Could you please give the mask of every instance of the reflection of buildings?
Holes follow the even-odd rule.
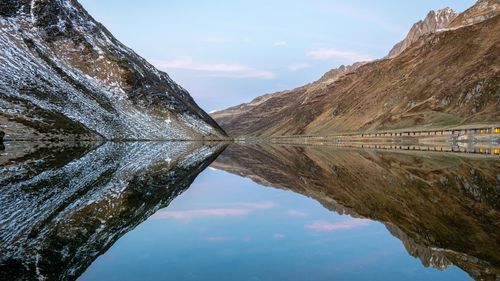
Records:
[[[247,177],[265,185],[290,190],[314,198],[330,210],[379,221],[385,224],[390,232],[401,240],[410,254],[419,258],[423,264],[442,269],[454,263],[478,280],[497,280],[500,276],[500,231],[497,224],[500,220],[499,179],[500,163],[496,157],[472,157],[450,153],[350,149],[320,146],[296,146],[262,145],[246,146],[232,145],[211,166]]]
[[[0,215],[2,219],[0,226],[0,280],[74,280],[101,254],[114,244],[119,238],[160,209],[166,206],[177,196],[189,187],[198,174],[211,163],[224,147],[224,145],[203,146],[185,142],[177,143],[108,143],[96,148],[86,147],[35,149],[29,154],[17,158],[0,168],[0,185],[3,189],[0,195]]]
[[[274,136],[270,138],[277,140],[283,140],[300,138],[304,139],[317,140],[327,140],[330,138],[340,138],[344,137],[359,138],[390,137],[411,137],[415,136],[419,137],[434,136],[462,136],[473,135],[496,134],[500,134],[500,127],[488,127],[484,128],[478,128],[456,129],[430,130],[403,131],[399,130],[391,131],[366,132],[364,133],[349,133],[334,135],[318,136],[320,135],[310,135],[286,136]]]
[[[395,150],[423,151],[434,152],[451,152],[455,153],[478,154],[496,156],[500,156],[500,144],[493,142],[482,143],[466,142],[455,142],[451,141],[445,142],[433,142],[428,139],[421,142],[418,141],[406,143],[396,142],[378,142],[374,141],[370,142],[344,141],[332,142],[316,140],[303,143],[292,141],[285,141],[283,144],[315,146],[330,146],[334,147],[357,148],[372,149]],[[275,144],[279,145],[281,142]]]
[[[500,156],[500,146],[495,146],[492,144],[487,145],[483,144],[466,144],[458,143],[454,145],[446,144],[424,144],[408,145],[386,144],[354,144],[336,145],[342,147],[379,149],[396,150],[408,150],[419,151],[442,152],[467,153],[470,154],[479,154],[496,156]]]
[[[399,144],[403,143],[408,144],[441,144],[462,142],[477,143],[475,142],[486,143],[500,143],[500,127],[494,126],[495,127],[473,128],[475,127],[455,129],[431,130],[405,131],[388,131],[356,133],[349,133],[333,135],[309,135],[287,136],[278,136],[270,137],[269,141],[278,144],[306,144],[319,145],[338,144],[346,146],[375,145],[382,145]],[[470,149],[465,151],[460,150],[454,152],[480,153]],[[243,138],[239,141],[251,142],[252,138],[248,139]]]

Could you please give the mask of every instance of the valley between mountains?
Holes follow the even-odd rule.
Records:
[[[120,25],[137,41],[144,39],[128,28],[147,29],[157,48],[171,56],[181,56],[171,42],[181,43],[183,53],[197,53],[189,45],[205,52],[226,52],[224,47],[192,44],[198,30],[222,32],[218,26],[207,28],[191,12],[197,9],[215,21],[217,11],[235,18],[233,22],[220,15],[224,25],[245,23],[238,11],[253,15],[242,3],[271,12],[271,19],[299,36],[311,32],[324,40],[335,26],[330,14],[315,22],[319,9],[308,16],[283,23],[276,14],[292,14],[252,1],[205,2],[171,1],[91,1],[106,4],[95,10],[84,0],[0,0],[0,280],[57,280],[201,280],[205,281],[244,280],[500,280],[500,63],[500,0],[480,0],[460,14],[450,8],[429,12],[384,57],[370,61],[361,61],[331,69],[316,81],[294,89],[262,95],[249,102],[207,114],[186,89],[122,42],[85,10],[122,13],[130,25]],[[242,64],[212,64],[210,56],[187,61],[191,68],[181,69],[196,79],[196,71],[207,75],[209,83],[196,83],[208,90],[210,100],[217,96],[210,83],[216,76],[207,73],[221,72],[244,92],[248,85],[237,80],[275,75],[245,61],[255,57],[235,51]],[[152,8],[169,21],[156,25],[129,19],[140,14],[156,20]],[[308,26],[304,32],[291,27],[295,23],[302,25],[309,20],[326,27],[327,36]],[[252,19],[246,27],[267,38],[270,24],[258,24]],[[394,1],[385,1],[382,10],[395,16]],[[296,72],[292,80],[308,78],[303,72]],[[287,45],[286,41],[275,41],[273,47]],[[141,5],[148,6],[142,13],[135,10]],[[256,48],[251,50],[261,56],[264,50]],[[210,38],[218,45],[224,38]],[[301,1],[306,6],[319,1]],[[158,67],[171,68],[155,60]],[[252,49],[245,42],[240,49]],[[161,27],[164,41],[158,40]],[[185,22],[171,16],[177,13]]]
[[[187,91],[119,41],[102,25],[93,19],[76,0],[7,0],[0,3],[0,130],[5,140],[226,140],[231,138],[315,135],[392,130],[423,130],[477,126],[499,127],[500,117],[500,0],[480,0],[472,7],[460,14],[448,8],[431,12],[422,20],[415,24],[404,39],[395,45],[386,57],[371,62],[359,62],[331,70],[317,81],[295,89],[261,96],[248,103],[235,106],[209,115],[199,107]]]

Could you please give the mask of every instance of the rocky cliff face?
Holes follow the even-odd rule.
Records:
[[[395,45],[388,55],[389,58],[397,56],[424,35],[458,28],[479,23],[494,17],[500,13],[500,0],[479,0],[476,4],[467,10],[460,14],[457,13],[451,9],[447,8],[436,11],[430,11],[426,18],[414,24],[410,31],[404,40]]]
[[[492,18],[496,16],[500,13],[500,0],[479,0],[476,4],[458,16],[449,24],[448,28],[452,29],[455,28],[459,28],[464,26],[476,24]]]
[[[117,40],[99,23],[94,20],[76,0],[2,0],[0,6],[0,122],[7,139],[193,139],[225,137],[225,133],[205,112],[198,107],[187,91],[177,84],[165,73],[158,70]]]
[[[426,19],[415,26],[408,38],[393,51],[393,57],[362,64],[336,77],[328,83],[313,83],[296,89],[258,98],[252,102],[211,114],[230,135],[237,137],[244,136],[270,137],[284,135],[317,134],[321,135],[341,132],[368,131],[409,128],[414,129],[438,128],[468,124],[500,123],[500,98],[498,94],[500,87],[500,36],[500,22],[497,1],[480,1],[473,7],[458,16],[451,11],[446,9],[436,13],[431,13]],[[469,25],[456,25],[465,22]],[[489,16],[477,16],[485,14]]]
[[[415,23],[406,37],[406,38],[394,46],[392,50],[389,53],[388,57],[394,57],[398,55],[419,39],[424,35],[429,34],[448,27],[451,22],[458,16],[458,13],[449,8],[445,8],[436,12],[434,11],[429,12],[425,19]]]

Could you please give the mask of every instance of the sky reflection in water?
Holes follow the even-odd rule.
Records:
[[[391,235],[384,225],[378,222],[337,214],[326,209],[313,199],[292,192],[259,185],[248,179],[210,168],[201,173],[191,187],[172,202],[168,208],[160,210],[146,221],[120,239],[91,265],[79,280],[273,280],[385,280],[389,277],[393,280],[471,280],[466,273],[453,265],[442,271],[432,268],[425,268],[418,259],[410,256],[400,240]]]

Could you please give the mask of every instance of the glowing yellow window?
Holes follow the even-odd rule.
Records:
[[[494,155],[500,155],[500,149],[496,148],[494,150]]]

